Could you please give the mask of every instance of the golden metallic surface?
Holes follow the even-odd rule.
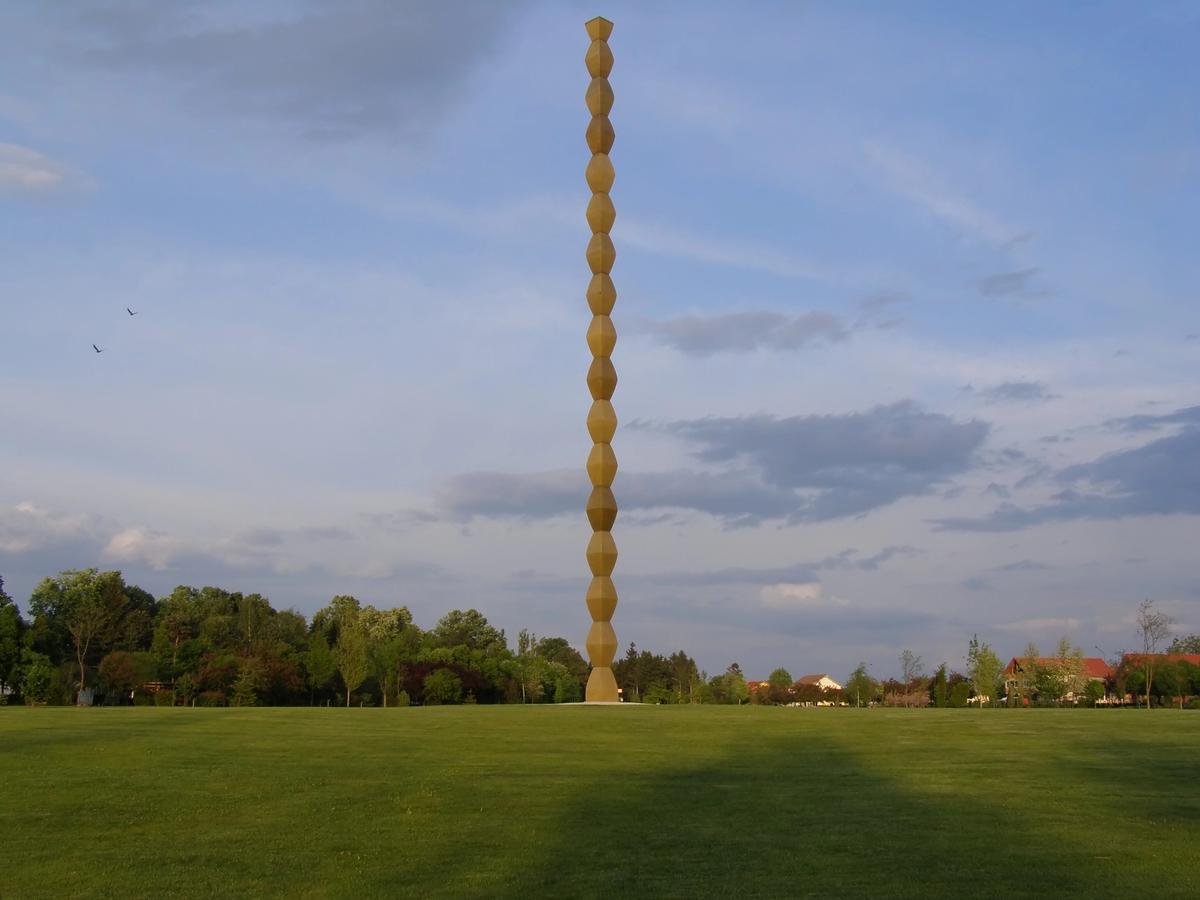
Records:
[[[615,181],[615,170],[611,161],[607,154],[597,154],[593,155],[585,170],[585,178],[588,186],[594,193],[609,193]]]
[[[589,111],[593,116],[600,115],[606,116],[612,109],[614,101],[614,95],[611,86],[606,77],[594,77],[590,83],[585,93],[585,102]]]
[[[620,701],[620,696],[613,672],[609,666],[592,668],[587,684],[585,696],[588,703],[616,703]]]
[[[607,234],[599,233],[592,235],[586,250],[586,259],[593,274],[609,274],[615,262],[616,256],[615,247],[611,239]]]
[[[595,193],[589,202],[586,214],[588,224],[592,231],[598,233],[608,233],[615,222],[616,214],[615,208],[609,195],[604,193]]]
[[[615,286],[609,274],[605,273],[598,273],[593,275],[588,287],[586,295],[589,308],[595,316],[607,316],[611,313],[617,297]]]
[[[611,50],[604,40],[593,40],[585,54],[585,64],[590,75],[594,77],[607,77],[611,72],[614,60]]]
[[[611,34],[614,26],[613,22],[602,17],[598,16],[585,23],[585,27],[589,36],[595,41],[606,41]]]
[[[585,506],[585,511],[594,531],[610,531],[616,519],[618,510],[615,498],[611,489],[603,486],[594,486]]]
[[[617,591],[610,576],[595,576],[590,582],[586,596],[587,605],[594,621],[609,621],[618,603]]]
[[[615,131],[608,116],[597,115],[592,118],[586,130],[585,135],[587,144],[594,154],[608,154],[612,148],[615,141]]]
[[[595,357],[589,369],[586,380],[593,399],[611,400],[616,388],[618,381],[616,370],[611,361],[608,357]]]
[[[614,629],[609,621],[594,621],[589,630],[585,644],[591,661],[594,666],[606,667],[610,666],[617,648],[617,640]]]
[[[585,55],[585,64],[592,78],[583,98],[592,118],[585,131],[586,142],[593,155],[586,168],[584,177],[593,194],[585,215],[593,234],[586,249],[586,259],[593,275],[585,296],[594,317],[587,331],[587,344],[593,355],[586,381],[593,400],[586,423],[594,444],[587,461],[587,471],[593,487],[584,508],[594,532],[585,553],[593,577],[586,594],[587,607],[593,620],[585,644],[591,668],[585,692],[586,703],[618,701],[619,692],[611,665],[617,649],[617,637],[610,621],[619,600],[611,576],[618,553],[611,532],[619,510],[611,487],[617,472],[617,458],[610,445],[618,423],[611,401],[618,379],[610,357],[616,343],[616,328],[609,317],[617,297],[610,273],[615,263],[616,249],[609,235],[616,218],[615,206],[608,195],[615,181],[615,171],[608,154],[615,142],[615,130],[608,116],[614,104],[614,92],[607,78],[613,66],[613,54],[606,43],[614,24],[599,16],[585,23],[592,42]]]
[[[618,423],[614,408],[609,400],[595,400],[590,408],[587,420],[587,426],[589,435],[595,443],[611,443]]]
[[[605,443],[596,443],[593,447],[589,455],[586,468],[591,482],[593,486],[611,487],[618,469],[617,457],[611,446]]]
[[[588,346],[595,357],[609,357],[616,346],[617,334],[611,319],[606,315],[595,315],[588,329],[586,338]]]
[[[585,555],[591,572],[595,576],[610,576],[615,568],[619,552],[610,532],[594,532],[588,544]]]

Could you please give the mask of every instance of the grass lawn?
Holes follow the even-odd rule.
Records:
[[[0,898],[73,897],[614,897],[1016,897],[1047,893],[1065,897],[1200,897],[1200,713],[1138,710],[856,710],[702,707],[597,708],[540,706],[383,709],[0,709]]]

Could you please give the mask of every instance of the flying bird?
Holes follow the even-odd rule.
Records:
[[[134,311],[128,307],[125,308],[130,316],[134,316],[138,314],[138,312]]]
[[[92,346],[96,353],[100,353],[104,352],[104,351],[93,343]]]

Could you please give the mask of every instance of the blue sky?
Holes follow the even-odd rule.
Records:
[[[422,3],[365,3],[4,5],[0,22],[0,574],[20,603],[40,577],[68,566],[110,566],[157,594],[183,582],[258,591],[308,614],[342,591],[378,605],[406,603],[426,626],[452,606],[476,606],[505,629],[584,636],[587,350],[583,21],[599,12],[613,19],[618,392],[618,639],[665,652],[682,646],[713,672],[736,660],[754,676],[778,666],[843,676],[861,659],[885,677],[903,648],[959,666],[973,632],[1007,655],[1065,634],[1087,650],[1133,647],[1136,602],[1150,596],[1187,631],[1200,630],[1200,584],[1193,561],[1200,513],[1200,288],[1193,219],[1200,204],[1200,13],[1192,3],[1126,4],[726,4]]]

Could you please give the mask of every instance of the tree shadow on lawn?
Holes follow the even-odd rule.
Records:
[[[919,792],[871,769],[830,737],[808,731],[740,747],[716,764],[669,772],[621,772],[619,777],[582,785],[572,805],[563,811],[554,838],[538,849],[535,862],[491,895],[518,897],[835,897],[871,895],[893,897],[1140,896],[1154,885],[1112,863],[1094,822],[1080,822],[1076,834],[1043,829],[1027,809],[950,794]],[[953,766],[953,759],[918,758],[913,766]],[[1171,896],[1170,886],[1161,886],[1158,896]],[[1047,804],[1063,803],[1063,798],[1046,797]]]

